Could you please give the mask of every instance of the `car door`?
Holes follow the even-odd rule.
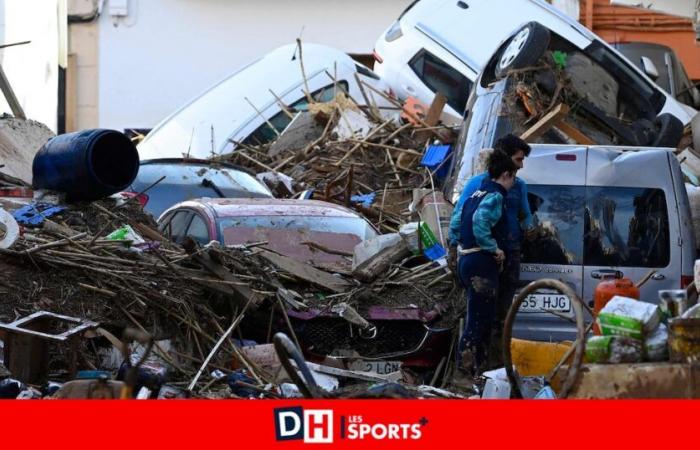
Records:
[[[596,286],[605,274],[614,274],[625,277],[637,283],[653,271],[653,276],[640,289],[641,299],[657,302],[659,289],[678,289],[680,285],[681,265],[680,228],[671,171],[667,153],[663,150],[630,151],[626,152],[616,149],[593,147],[588,152],[587,182],[585,205],[587,217],[584,241],[584,300],[592,301]]]
[[[530,155],[525,161],[525,166],[517,175],[528,183],[528,201],[537,233],[533,239],[523,239],[520,280],[520,289],[535,280],[550,278],[562,281],[571,287],[578,295],[582,295],[584,214],[585,181],[587,147],[576,146],[534,145]],[[518,337],[541,340],[554,340],[569,339],[574,335],[573,314],[571,300],[554,291],[539,291],[528,299],[521,307],[513,332]]]

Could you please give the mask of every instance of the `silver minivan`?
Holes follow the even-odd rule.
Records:
[[[521,268],[521,285],[543,278],[559,279],[567,283],[587,302],[592,302],[595,287],[606,274],[624,276],[636,282],[650,272],[655,272],[641,290],[642,300],[657,302],[658,290],[683,288],[692,280],[695,246],[688,199],[679,163],[670,149],[659,148],[549,144],[546,136],[538,140],[518,176],[528,182],[528,198],[538,232],[534,241],[524,241]],[[503,79],[485,87],[477,83],[470,97],[468,108],[469,114],[462,127],[449,180],[445,186],[447,197],[455,201],[468,178],[477,170],[480,150],[491,147],[499,137],[517,130],[518,126],[504,108],[508,79]],[[565,319],[573,317],[570,299],[553,292],[540,292],[525,301],[515,325],[514,335],[523,338],[558,341],[575,337],[575,325]]]

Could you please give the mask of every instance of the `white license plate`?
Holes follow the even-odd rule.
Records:
[[[536,293],[528,295],[520,306],[519,311],[525,313],[534,313],[550,311],[565,313],[571,311],[571,301],[569,297],[558,293]]]
[[[350,363],[348,369],[354,371],[375,373],[379,375],[386,375],[400,370],[401,366],[401,361],[375,361],[355,360]]]

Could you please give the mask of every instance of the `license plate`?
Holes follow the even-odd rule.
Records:
[[[400,370],[401,366],[401,361],[375,361],[355,360],[349,364],[349,369],[354,371],[375,373],[379,375],[386,375]]]
[[[553,293],[534,293],[527,296],[520,306],[519,312],[528,313],[534,313],[552,311],[565,313],[571,311],[571,301],[569,297],[561,294]]]

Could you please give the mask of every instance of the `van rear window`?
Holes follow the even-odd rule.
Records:
[[[664,190],[649,188],[559,186],[548,185],[528,185],[528,198],[538,236],[532,241],[524,240],[522,248],[522,262],[529,263],[571,265],[662,268],[669,264],[670,254],[669,220]]]
[[[630,188],[588,187],[586,198],[586,226],[584,258],[584,265],[591,266],[647,267],[667,267],[670,258],[669,220],[664,192],[660,189],[644,188]]]
[[[522,262],[527,263],[566,265],[581,265],[583,261],[584,210],[585,186],[528,185],[528,199],[534,222],[537,229],[537,236],[533,241],[524,240],[522,248]]]

